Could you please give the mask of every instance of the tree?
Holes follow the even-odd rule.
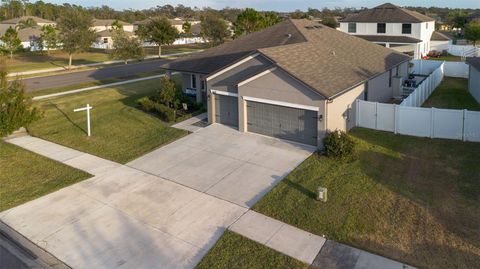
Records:
[[[480,19],[476,19],[467,24],[465,28],[465,38],[470,41],[472,41],[474,46],[476,46],[476,42],[480,40]]]
[[[453,11],[455,12],[450,12],[447,16],[447,22],[454,28],[460,28],[460,29],[465,27],[466,15],[468,15],[464,12],[460,11]]]
[[[209,13],[208,13],[202,17],[201,24],[201,35],[206,39],[213,45],[217,45],[223,43],[226,39],[226,38],[230,36],[230,32],[227,25],[225,21],[217,16]]]
[[[37,22],[33,19],[31,18],[29,18],[25,20],[20,20],[17,25],[18,30],[19,29],[23,29],[32,27],[37,26]]]
[[[20,80],[15,80],[10,83],[7,79],[7,72],[4,60],[0,64],[0,138],[9,135],[21,127],[26,127],[31,123],[41,118],[42,115],[38,109],[33,107],[31,99],[25,95],[24,87]]]
[[[119,59],[123,60],[126,65],[129,59],[139,59],[137,60],[143,59],[144,55],[143,47],[141,43],[137,38],[130,36],[122,29],[112,31],[113,44],[112,57],[115,59]]]
[[[69,61],[68,68],[71,69],[73,54],[87,50],[88,50],[96,38],[94,31],[89,28],[93,25],[91,15],[78,8],[67,8],[62,14],[57,25],[59,32],[59,40],[62,45],[62,49],[69,54]]]
[[[337,22],[333,16],[327,16],[322,19],[322,24],[331,28],[334,28],[334,30],[337,26]]]
[[[113,30],[118,30],[122,29],[123,31],[123,25],[119,20],[115,20],[111,25]]]
[[[4,34],[0,39],[3,43],[2,46],[5,50],[9,52],[10,58],[11,60],[13,57],[13,53],[18,49],[21,47],[21,41],[16,30],[14,28],[10,27],[9,27]]]
[[[250,8],[246,8],[241,14],[239,14],[235,23],[235,35],[238,36],[245,34],[249,34],[253,32],[257,31],[263,28],[264,26],[264,18],[261,13],[260,13],[254,9]]]
[[[263,22],[262,27],[264,28],[272,26],[282,21],[281,20],[281,19],[276,12],[267,12],[263,14]]]
[[[168,45],[172,44],[179,35],[178,30],[172,26],[169,20],[164,17],[160,17],[162,18],[157,18],[150,20],[144,28],[140,31],[140,36],[144,37],[148,40],[157,44],[159,48],[158,52],[158,56],[161,57],[161,45]]]
[[[183,33],[185,37],[192,37],[193,35],[192,30],[192,26],[190,22],[186,21],[185,21],[182,26]]]
[[[175,83],[172,79],[167,76],[162,76],[160,84],[160,88],[158,92],[158,101],[163,104],[168,106],[169,107],[174,108],[178,107],[181,101],[180,100],[181,93],[179,89],[178,90],[175,84]]]
[[[38,41],[38,46],[42,49],[45,47],[47,50],[47,54],[50,54],[50,50],[56,49],[58,46],[58,35],[56,30],[54,26],[50,25],[44,25],[43,27],[42,25],[40,37]]]

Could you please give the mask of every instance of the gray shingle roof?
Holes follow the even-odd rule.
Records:
[[[444,34],[437,31],[434,31],[431,38],[431,41],[446,41],[451,40],[451,38]]]
[[[49,23],[53,24],[56,22],[33,16],[22,16],[24,17],[20,17],[12,19],[1,21],[0,24],[17,24],[21,21],[23,20],[24,21],[28,19],[33,19],[35,22],[40,23]]]
[[[162,68],[181,71],[208,74],[221,69],[256,51],[273,61],[276,65],[306,84],[325,97],[332,97],[346,90],[386,71],[403,62],[408,61],[410,57],[390,49],[380,46],[309,20],[287,20],[262,31],[250,34],[236,40],[191,56],[179,59],[162,66]]]
[[[403,43],[410,43],[414,44],[422,42],[422,40],[410,37],[404,36],[398,36],[378,35],[355,35],[355,36],[366,40],[372,42],[382,42]]]
[[[480,70],[480,57],[469,57],[466,59],[466,63],[474,67],[479,70]]]
[[[306,42],[305,38],[300,32],[292,21],[287,20],[266,29],[239,38],[216,47],[211,48],[202,52],[193,54],[192,55],[180,58],[172,62],[162,65],[162,68],[179,71],[194,72],[194,73],[209,74],[235,62],[250,54],[260,48],[276,46],[301,42]]]
[[[369,9],[363,10],[357,13],[349,15],[340,22],[376,22],[417,23],[434,21],[434,19],[420,13],[413,11],[394,5],[390,3],[386,3],[379,6]]]
[[[94,19],[93,22],[93,26],[110,26],[117,20],[111,19]],[[122,21],[118,20],[123,26],[127,26],[132,25],[132,24]]]

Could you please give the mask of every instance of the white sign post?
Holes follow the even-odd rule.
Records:
[[[94,107],[92,107],[88,104],[87,103],[86,107],[75,109],[74,108],[74,112],[87,111],[87,132],[88,136],[91,136],[90,121],[90,110]]]

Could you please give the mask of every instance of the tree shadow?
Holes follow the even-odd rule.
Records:
[[[83,133],[88,134],[88,133],[85,129],[81,127],[77,124],[62,110],[57,106],[59,105],[50,102],[49,104],[53,107],[66,118],[68,122],[69,122],[74,126],[83,132]]]

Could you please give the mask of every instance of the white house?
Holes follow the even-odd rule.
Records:
[[[412,54],[416,60],[428,54],[431,49],[431,39],[435,29],[435,20],[427,16],[411,10],[405,9],[389,3],[386,3],[371,9],[367,9],[348,16],[340,21],[340,31],[356,36],[377,44],[394,49],[398,51]]]
[[[172,27],[176,28],[180,35],[180,37],[175,40],[173,44],[174,45],[196,44],[197,43],[205,43],[206,41],[200,34],[201,29],[200,25],[201,21],[197,20],[186,20],[179,18],[175,18],[173,19],[169,19],[170,24],[171,22]],[[188,21],[191,25],[192,36],[188,37],[182,34],[186,31],[183,30],[183,24]],[[135,31],[142,25],[146,25],[153,18],[149,18],[144,20],[135,22],[134,27]],[[144,46],[148,47],[152,46],[156,46],[156,44],[149,42],[144,42]]]
[[[111,49],[113,46],[112,32],[113,28],[112,24],[116,21],[120,24],[125,32],[130,36],[134,36],[134,25],[126,22],[115,20],[107,19],[109,20],[98,19],[94,19],[92,28],[96,34],[96,41],[92,45],[93,48],[104,49]]]
[[[33,16],[25,16],[7,20],[5,20],[0,22],[0,36],[3,36],[9,27],[17,30],[19,39],[20,38],[23,49],[39,50],[36,45],[35,41],[40,37],[41,31],[42,26],[49,25],[56,26],[56,22],[48,20]],[[22,23],[28,20],[33,21],[36,25],[29,27],[23,28],[19,28]]]

